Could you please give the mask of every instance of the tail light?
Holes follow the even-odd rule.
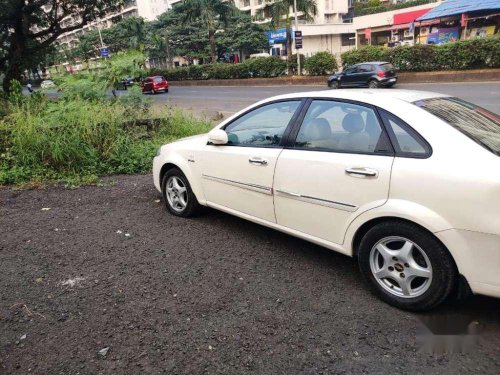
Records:
[[[377,76],[382,78],[385,77],[385,72],[381,71],[380,70],[377,74]]]

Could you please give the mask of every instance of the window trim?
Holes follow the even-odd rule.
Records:
[[[309,97],[301,110],[301,114],[294,125],[287,143],[284,148],[286,149],[303,151],[324,152],[343,154],[370,155],[371,156],[386,156],[395,157],[395,151],[384,123],[377,109],[377,107],[370,104],[353,100],[336,98],[314,97]],[[386,152],[370,152],[350,151],[336,150],[314,147],[298,147],[294,145],[305,117],[310,106],[313,101],[324,101],[344,103],[353,104],[373,110],[374,113],[377,119],[383,135],[386,139],[386,142],[389,148]]]
[[[294,126],[296,121],[304,106],[306,102],[306,99],[302,97],[298,97],[296,98],[280,99],[263,103],[257,106],[255,106],[240,114],[240,115],[233,119],[222,127],[220,129],[225,131],[226,128],[242,117],[248,114],[253,111],[268,105],[284,102],[288,102],[292,101],[299,102],[299,104],[295,112],[286,127],[282,137],[279,144],[275,145],[255,145],[233,144],[226,144],[222,146],[235,147],[265,148],[283,148],[286,143],[288,142],[288,138],[291,130]]]
[[[426,139],[405,121],[391,112],[388,111],[382,108],[378,107],[377,109],[389,136],[393,148],[395,152],[395,156],[398,157],[420,159],[426,159],[431,157],[433,153],[432,147]],[[426,150],[425,154],[418,154],[410,152],[406,152],[402,151],[399,147],[399,143],[395,134],[389,121],[389,117],[393,116],[399,123],[397,124],[412,137],[416,140],[418,144],[422,146]]]

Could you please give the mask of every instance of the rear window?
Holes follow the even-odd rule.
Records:
[[[392,64],[388,63],[384,64],[382,64],[380,65],[380,69],[385,72],[389,71],[394,70],[394,68]]]
[[[161,77],[155,77],[154,80],[155,83],[159,83],[163,81],[163,78]]]
[[[499,116],[485,109],[457,98],[433,98],[414,102],[414,104],[433,114],[446,122],[498,156],[500,156],[500,120]]]

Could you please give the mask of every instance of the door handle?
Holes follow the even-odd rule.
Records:
[[[358,168],[352,167],[354,168],[349,168],[344,171],[349,175],[360,176],[374,177],[378,176],[378,171],[373,169],[367,168]]]
[[[250,164],[265,166],[268,164],[267,160],[260,158],[253,157],[248,160]]]

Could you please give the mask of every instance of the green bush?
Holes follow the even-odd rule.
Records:
[[[468,40],[461,40],[440,45],[428,45],[402,46],[392,48],[388,48],[377,46],[367,46],[354,50],[349,51],[342,54],[342,64],[344,67],[363,62],[370,61],[389,61],[401,71],[424,71],[455,70],[476,69],[481,68],[500,67],[500,37],[494,36],[486,38],[476,38]]]
[[[335,57],[331,53],[327,52],[319,52],[314,55],[306,59],[305,64],[305,68],[310,75],[316,75],[314,76],[323,75],[334,73],[338,66]]]
[[[119,173],[142,173],[150,170],[152,158],[160,145],[179,138],[209,131],[212,124],[187,116],[176,110],[152,107],[138,96],[139,90],[134,88],[117,100],[89,100],[78,96],[57,101],[49,101],[40,96],[28,97],[19,103],[13,102],[9,104],[8,114],[0,120],[0,185],[60,181],[73,184],[95,182],[98,176]],[[142,126],[138,119],[155,126]]]
[[[248,59],[241,63],[237,64],[217,64],[195,65],[164,70],[155,68],[149,71],[149,75],[163,75],[168,81],[195,80],[218,79],[231,79],[242,78],[261,77],[265,78],[281,76],[286,73],[286,62],[277,57],[260,57],[262,58]]]

